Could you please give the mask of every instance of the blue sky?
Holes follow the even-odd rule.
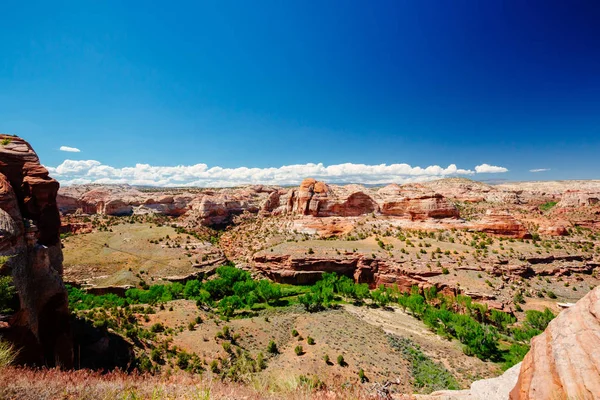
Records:
[[[334,181],[419,180],[452,174],[451,163],[475,179],[600,179],[600,3],[596,1],[351,1],[189,1],[188,2],[114,1],[2,2],[0,16],[0,132],[19,134],[31,142],[45,165],[63,182],[98,180],[145,182],[157,173],[161,184],[200,184],[254,181],[293,183],[301,175],[315,174]],[[475,174],[475,167],[484,164],[506,168],[509,172]],[[374,168],[383,164],[409,164],[412,168]],[[442,169],[426,173],[414,168],[437,165]],[[60,146],[79,148],[79,153],[59,151]],[[302,167],[306,163],[324,164],[322,168]],[[161,169],[156,167],[180,165],[185,169]],[[329,171],[326,166],[352,164]],[[174,179],[176,173],[188,176],[183,180]],[[551,169],[532,174],[531,169]]]

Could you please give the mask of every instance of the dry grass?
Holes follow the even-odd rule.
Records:
[[[4,341],[0,340],[0,368],[7,367],[11,365],[14,361],[18,353],[11,344]]]
[[[125,400],[144,399],[195,399],[199,400],[220,399],[245,399],[249,400],[260,399],[287,399],[292,400],[315,399],[350,399],[363,400],[380,398],[364,391],[358,387],[337,387],[314,391],[296,381],[286,383],[283,387],[277,386],[276,391],[272,389],[272,383],[263,381],[245,386],[233,383],[227,383],[205,376],[182,374],[176,374],[168,376],[132,375],[117,371],[105,375],[87,370],[65,371],[54,369],[35,370],[24,368],[7,367],[0,369],[0,399],[42,400],[59,399],[121,399]]]

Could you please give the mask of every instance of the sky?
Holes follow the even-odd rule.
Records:
[[[32,143],[42,162],[62,184],[97,182],[174,186],[227,186],[248,183],[295,184],[308,175],[329,182],[377,183],[408,182],[456,176],[480,180],[600,179],[600,1],[464,1],[460,0],[228,1],[4,1],[0,3],[0,132],[19,135]]]

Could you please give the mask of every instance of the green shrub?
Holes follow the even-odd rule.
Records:
[[[360,370],[359,368],[358,375],[361,383],[363,383],[367,381],[367,379],[364,370],[361,368]]]
[[[296,346],[294,350],[297,356],[300,356],[304,354],[304,351],[302,346],[301,345],[297,345],[299,346]]]
[[[271,354],[276,354],[278,353],[278,349],[276,343],[272,340],[271,339],[267,347],[267,352]]]
[[[299,336],[299,332],[295,329],[294,328],[291,332],[292,336],[295,337]]]
[[[216,360],[212,360],[209,366],[210,370],[214,373],[218,373],[219,371],[218,361]]]
[[[307,336],[307,343],[310,345],[314,345],[315,343],[314,339],[313,338],[309,336],[308,338]]]
[[[16,293],[13,283],[12,277],[8,276],[0,276],[0,313],[11,313],[12,311],[11,304]]]
[[[345,362],[343,355],[338,355],[337,360],[338,365],[343,366],[345,366],[346,363]]]

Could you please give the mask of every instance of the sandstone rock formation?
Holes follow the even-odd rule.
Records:
[[[596,288],[576,303],[576,305],[564,311],[549,324],[545,332],[533,339],[531,349],[523,361],[517,383],[511,393],[510,398],[516,400],[539,399],[597,399],[600,395],[600,288]]]
[[[435,286],[442,291],[448,287],[443,284],[434,284],[428,281],[428,277],[438,276],[444,274],[440,268],[429,270],[413,270],[389,260],[384,260],[368,257],[362,254],[349,253],[334,257],[307,256],[284,254],[275,254],[260,252],[253,257],[253,264],[255,268],[271,279],[277,282],[295,284],[311,284],[319,280],[324,272],[333,272],[353,278],[356,283],[367,283],[373,288],[383,285],[391,287],[397,287],[402,291],[408,292],[414,286],[425,288]]]
[[[19,296],[20,308],[9,320],[9,327],[5,336],[19,345],[27,345],[21,356],[22,361],[41,365],[70,367],[74,363],[67,296],[62,279],[62,256],[59,233],[61,224],[56,199],[59,183],[48,176],[48,172],[40,163],[36,154],[27,142],[19,138],[7,135],[0,135],[4,144],[0,145],[0,255],[11,257],[1,272],[11,274]]]
[[[597,205],[600,203],[600,191],[567,190],[563,194],[561,199],[556,206],[558,208],[564,208],[583,207]]]
[[[459,218],[459,213],[455,205],[446,200],[442,195],[424,187],[425,186],[419,184],[403,185],[392,184],[378,190],[377,194],[382,214],[390,216],[397,216],[407,218],[411,220],[423,220],[429,218]]]
[[[340,216],[349,217],[362,215],[378,211],[378,207],[374,200],[367,194],[365,188],[359,185],[331,186],[311,178],[308,178],[303,181],[298,189],[292,189],[287,197],[287,206],[286,211],[291,214],[308,215],[319,217]]]
[[[472,229],[478,231],[502,236],[522,239],[525,238],[531,238],[531,235],[523,224],[516,220],[509,212],[498,210],[490,210],[492,209],[486,211],[484,217],[479,220],[472,223]]]

